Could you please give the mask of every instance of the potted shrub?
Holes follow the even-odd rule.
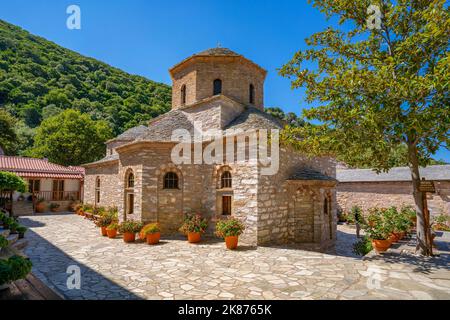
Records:
[[[17,230],[16,230],[19,235],[19,239],[23,239],[25,234],[27,230],[27,228],[21,225],[20,224],[18,228],[17,226]]]
[[[142,228],[142,223],[132,220],[128,220],[121,223],[118,230],[123,234],[123,238],[125,243],[134,242],[135,240],[135,236]]]
[[[441,214],[438,216],[434,217],[433,224],[433,229],[437,231],[450,231],[450,227],[448,225],[449,220],[450,222],[450,217],[446,215],[442,214]]]
[[[151,223],[153,224],[148,224],[145,228],[145,232],[146,240],[147,244],[152,245],[158,244],[160,240],[160,229],[158,224],[156,223]]]
[[[107,227],[113,223],[113,217],[109,215],[103,215],[105,216],[101,216],[96,222],[96,224],[101,230],[102,237],[103,236],[107,236]]]
[[[60,204],[55,203],[51,203],[50,206],[50,210],[53,212],[57,212],[60,206]]]
[[[4,248],[8,247],[9,243],[7,239],[4,236],[0,235],[0,253],[2,252]]]
[[[25,278],[31,271],[32,267],[32,264],[30,260],[17,255],[15,255],[6,260],[0,260],[0,290],[8,289],[10,282]]]
[[[201,239],[201,234],[205,232],[208,225],[207,220],[202,218],[200,214],[190,214],[186,215],[185,219],[182,225],[179,230],[183,234],[187,235],[189,243],[198,243]]]
[[[216,227],[216,235],[225,239],[227,249],[233,250],[237,248],[238,244],[238,237],[242,234],[245,229],[244,224],[239,220],[235,218],[230,218],[226,220],[221,220],[217,222]]]
[[[46,211],[46,207],[45,200],[44,198],[39,198],[36,202],[35,208],[36,212],[41,213],[45,212]]]
[[[117,229],[118,231],[119,225],[115,222],[111,223],[106,229],[106,230],[108,238],[112,239],[116,238],[117,234]]]
[[[392,243],[389,239],[391,235],[392,231],[391,227],[390,227],[389,223],[386,223],[386,215],[383,215],[383,210],[381,210],[381,214],[378,212],[374,212],[369,215],[368,219],[371,223],[363,225],[363,228],[368,238],[372,241],[372,245],[378,253],[387,251],[386,250],[390,247]]]

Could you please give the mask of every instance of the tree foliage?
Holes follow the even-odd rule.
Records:
[[[44,39],[30,34],[20,28],[0,20],[0,107],[5,108],[15,117],[24,121],[27,126],[33,128],[38,126],[45,117],[60,110],[73,109],[89,114],[93,119],[107,121],[116,135],[132,127],[143,123],[169,110],[171,102],[171,90],[169,86],[151,81],[143,77],[131,75],[91,58],[87,58]]]
[[[9,113],[4,110],[0,109],[0,147],[6,155],[14,154],[16,152],[19,139],[14,128],[16,121]]]
[[[449,9],[444,0],[377,0],[350,1],[346,0],[316,0],[313,5],[329,18],[338,17],[339,25],[314,34],[306,40],[308,48],[296,53],[292,60],[281,69],[281,74],[292,79],[293,88],[306,87],[307,101],[320,104],[305,112],[307,119],[318,119],[323,125],[287,129],[284,138],[300,149],[313,154],[337,154],[353,167],[370,163],[378,170],[387,170],[396,164],[391,160],[393,155],[403,144],[407,149],[407,162],[411,169],[416,206],[418,213],[418,237],[423,253],[429,254],[431,246],[424,243],[425,228],[423,221],[422,195],[418,187],[420,178],[419,165],[425,165],[440,147],[449,148],[450,113],[449,106],[450,61],[449,57],[450,21]],[[382,15],[380,27],[369,30],[367,20],[369,16],[367,11],[370,5],[377,5]]]
[[[306,122],[303,118],[299,117],[294,113],[290,112],[286,114],[281,108],[277,107],[267,107],[266,109],[265,107],[265,112],[272,115],[274,117],[279,119],[283,121],[288,125],[292,126],[293,127],[301,127],[305,126]]]
[[[26,191],[26,182],[20,177],[13,173],[7,172],[1,172],[0,170],[0,190],[17,191],[22,193]]]
[[[104,143],[112,137],[112,133],[107,122],[103,120],[94,120],[87,114],[83,114],[77,110],[68,109],[57,115],[44,120],[36,132],[34,147],[30,151],[30,155],[34,157],[47,157],[49,161],[63,165],[78,165],[95,161],[104,156],[105,150]]]

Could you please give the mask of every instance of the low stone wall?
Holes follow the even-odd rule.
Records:
[[[412,184],[409,182],[353,182],[349,183],[339,183],[337,189],[337,198],[339,209],[343,212],[350,211],[352,207],[356,205],[361,207],[365,211],[374,207],[388,207],[393,206],[400,207],[404,205],[414,205],[414,200],[412,194]],[[428,199],[428,204],[431,215],[445,214],[450,215],[450,181],[435,181],[436,194],[429,194]]]

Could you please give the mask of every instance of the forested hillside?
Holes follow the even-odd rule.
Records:
[[[0,107],[7,111],[17,119],[16,127],[22,145],[18,149],[22,153],[32,145],[33,131],[45,119],[58,114],[64,109],[74,109],[90,115],[93,120],[105,120],[110,126],[114,136],[127,129],[142,123],[169,110],[171,102],[171,90],[169,86],[151,81],[143,77],[131,75],[94,59],[85,57],[25,31],[0,19]]]

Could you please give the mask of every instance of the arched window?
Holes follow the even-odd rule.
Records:
[[[131,172],[128,174],[127,181],[127,188],[134,188],[134,176],[133,172]]]
[[[164,179],[164,189],[178,189],[179,187],[179,181],[178,176],[176,173],[172,172],[169,172],[165,174]]]
[[[213,85],[214,89],[213,91],[213,95],[218,95],[222,93],[222,81],[219,79],[215,79]]]
[[[255,89],[253,84],[250,84],[249,89],[249,102],[250,104],[254,104],[255,102]]]
[[[232,177],[230,172],[229,171],[225,171],[221,176],[221,188],[232,188]]]
[[[99,177],[96,178],[95,187],[95,201],[96,203],[100,203],[100,192],[101,182]]]
[[[186,85],[183,85],[181,88],[181,104],[184,105],[186,104]]]

